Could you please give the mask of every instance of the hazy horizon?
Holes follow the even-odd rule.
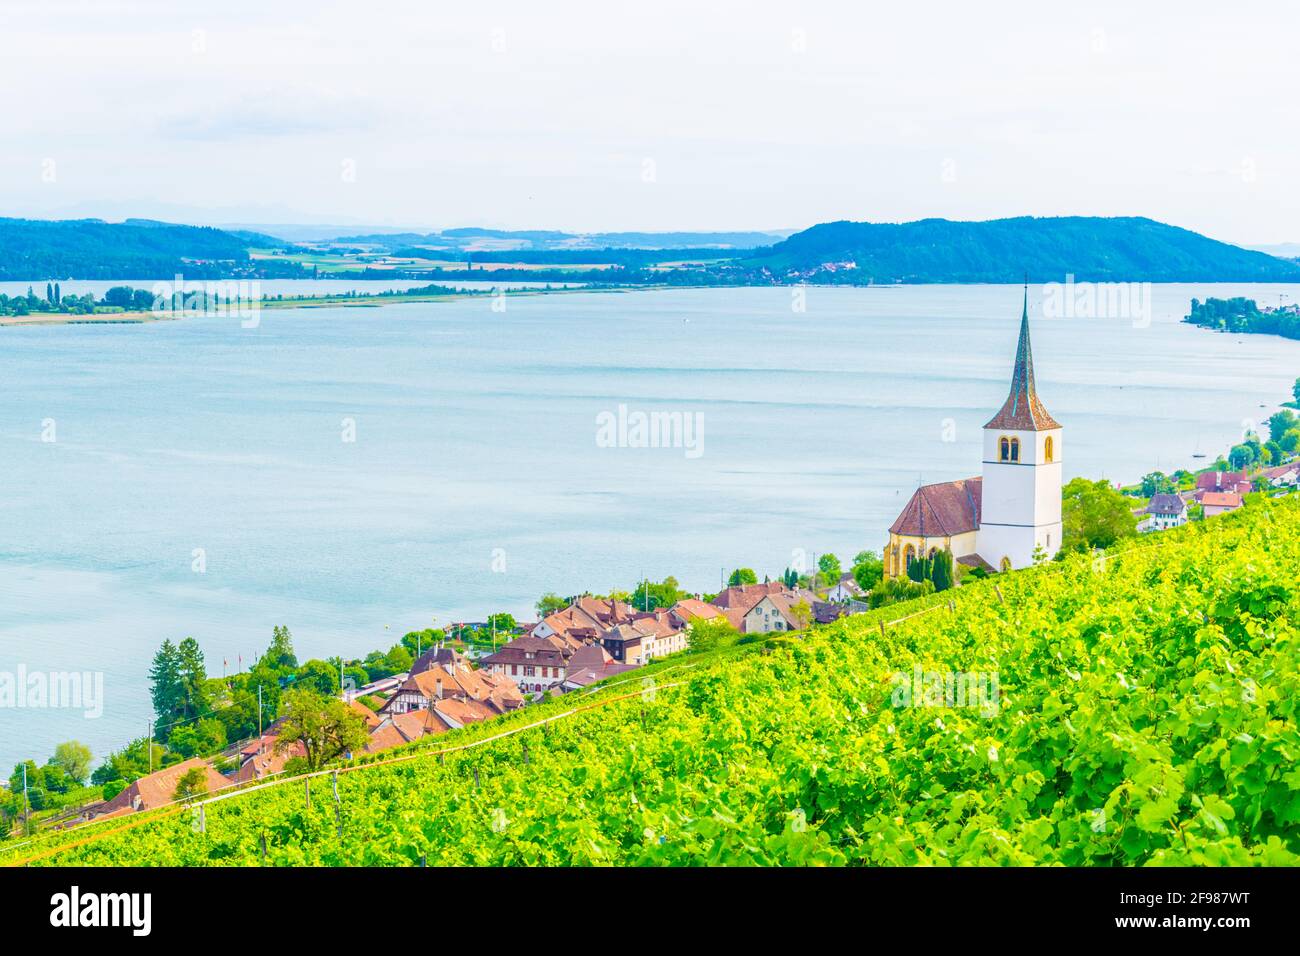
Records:
[[[1300,143],[1296,102],[1287,96],[1291,9],[1278,3],[1238,9],[1191,3],[1174,15],[1113,2],[1059,11],[1019,1],[979,10],[952,3],[908,10],[811,4],[664,4],[618,10],[578,0],[544,10],[509,1],[484,10],[393,3],[382,17],[362,17],[353,3],[238,4],[193,12],[157,2],[61,2],[0,5],[7,43],[0,72],[12,94],[5,119],[11,147],[0,154],[0,208],[4,215],[43,218],[150,218],[187,222],[439,229],[461,226],[571,231],[758,231],[798,229],[829,220],[995,219],[1021,215],[1141,215],[1243,246],[1300,242],[1300,192],[1290,174]]]

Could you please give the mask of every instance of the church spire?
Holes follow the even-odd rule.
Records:
[[[998,413],[983,427],[1007,430],[1040,431],[1061,427],[1049,414],[1038,397],[1035,386],[1027,307],[1027,284],[1026,280],[1019,337],[1009,395]]]

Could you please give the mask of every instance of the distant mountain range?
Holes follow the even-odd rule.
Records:
[[[896,224],[839,221],[814,226],[744,260],[746,265],[775,275],[852,284],[892,282],[917,283],[996,283],[1021,281],[1026,274],[1032,282],[1059,281],[1069,274],[1079,281],[1300,281],[1300,264],[1210,239],[1197,233],[1144,218],[1059,217],[1047,218],[1024,217],[980,222],[963,222],[935,219]]]
[[[431,233],[373,233],[299,245],[260,231],[188,226],[141,219],[124,221],[0,219],[0,279],[35,281],[54,279],[155,279],[181,272],[192,278],[256,276],[267,278],[315,276],[343,262],[364,271],[347,273],[358,278],[387,276],[456,277],[473,263],[527,262],[536,268],[524,277],[541,281],[588,281],[617,284],[783,284],[805,282],[857,285],[905,283],[989,283],[1061,281],[1070,274],[1078,281],[1300,282],[1300,262],[1227,244],[1146,218],[1022,217],[981,222],[934,219],[894,224],[842,221],[822,224],[787,236],[782,232],[578,233],[464,228]],[[282,254],[254,257],[249,250],[277,250]],[[505,279],[519,279],[507,268],[492,275]],[[591,269],[593,263],[611,264],[604,272]]]

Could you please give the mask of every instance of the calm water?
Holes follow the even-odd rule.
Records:
[[[1020,309],[1018,287],[807,289],[807,312],[792,312],[790,290],[764,289],[575,294],[512,299],[501,314],[483,300],[356,310],[269,311],[251,331],[230,320],[0,329],[0,670],[99,670],[105,674],[105,712],[93,721],[74,711],[0,710],[0,765],[48,755],[57,741],[79,737],[99,755],[146,729],[148,660],[163,638],[197,637],[215,674],[247,662],[266,645],[273,624],[289,625],[302,658],[388,646],[407,630],[506,609],[525,619],[539,593],[631,587],[641,573],[716,590],[720,569],[745,564],[775,576],[794,552],[879,550],[888,525],[917,483],[978,473],[980,427],[1006,395]],[[1196,448],[1213,456],[1287,398],[1300,369],[1300,343],[1275,338],[1219,335],[1177,324],[1191,296],[1246,294],[1274,303],[1287,286],[1156,286],[1150,327],[1116,319],[1035,319],[1034,344],[1041,395],[1067,431],[1065,473],[1133,480],[1149,469],[1191,466]],[[675,449],[597,447],[595,417],[620,405],[636,410],[679,411],[703,416],[702,455]],[[206,571],[193,571],[195,549],[204,549]],[[345,419],[355,422],[355,442],[344,441]],[[48,419],[56,441],[41,440]]]

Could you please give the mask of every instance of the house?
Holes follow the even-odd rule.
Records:
[[[240,764],[232,779],[237,783],[243,783],[264,778],[282,772],[287,761],[294,757],[306,757],[306,750],[302,743],[295,741],[287,747],[277,751],[276,744],[278,737],[276,732],[267,732],[240,750]]]
[[[115,815],[158,808],[175,802],[174,794],[181,778],[191,770],[198,769],[203,773],[206,792],[211,793],[233,785],[233,781],[218,773],[205,759],[192,758],[137,779],[110,800],[88,814],[88,818]]]
[[[523,697],[515,683],[506,676],[483,670],[477,670],[457,660],[451,660],[410,676],[379,711],[380,716],[399,715],[414,710],[428,709],[434,702],[449,699],[469,700],[481,703],[497,714],[507,713],[523,705]]]
[[[1243,472],[1231,472],[1209,471],[1197,474],[1195,487],[1198,492],[1211,491],[1236,491],[1239,484],[1244,482],[1249,485]]]
[[[635,610],[628,605],[612,599],[605,602],[587,595],[575,599],[569,606],[546,616],[533,627],[531,636],[544,638],[558,636],[578,644],[598,640],[601,632],[630,619]]]
[[[381,719],[380,723],[370,731],[367,743],[364,749],[366,753],[375,753],[418,740],[426,736],[444,733],[452,728],[452,724],[441,717],[436,708],[411,710],[401,714],[387,716]]]
[[[1184,500],[1177,494],[1160,493],[1153,496],[1144,512],[1147,516],[1145,523],[1146,530],[1164,530],[1187,523],[1187,510]]]
[[[1010,390],[1001,408],[984,426],[981,476],[918,487],[890,529],[884,552],[884,575],[888,580],[906,575],[909,561],[947,549],[960,564],[998,570],[1028,567],[1043,557],[1049,559],[1061,548],[1063,428],[1048,412],[1037,394],[1032,357],[1026,290]]]
[[[746,612],[765,595],[781,592],[787,588],[781,580],[767,582],[727,587],[716,596],[711,603],[716,607],[726,610],[737,609]]]
[[[813,602],[796,592],[783,592],[763,596],[745,615],[740,630],[745,634],[803,630],[814,621]]]
[[[1205,492],[1201,499],[1204,517],[1208,518],[1240,508],[1243,502],[1240,494],[1233,492]]]
[[[604,679],[638,669],[638,665],[622,663],[611,659],[607,662],[599,665],[589,665],[572,668],[561,685],[561,691],[566,692],[582,689]]]
[[[1300,474],[1300,461],[1298,461],[1267,469],[1262,473],[1271,486],[1276,488],[1285,487],[1294,487]]]
[[[522,692],[541,693],[564,680],[569,659],[577,650],[556,635],[549,637],[526,636],[513,639],[495,652],[481,659],[480,664],[484,670],[507,677],[517,685]]]
[[[684,628],[695,620],[710,620],[722,616],[722,610],[718,607],[695,598],[679,600],[668,612],[680,628]]]
[[[844,572],[837,583],[826,593],[826,600],[837,602],[847,602],[851,600],[861,600],[864,596],[864,592],[857,582],[852,572]]]

